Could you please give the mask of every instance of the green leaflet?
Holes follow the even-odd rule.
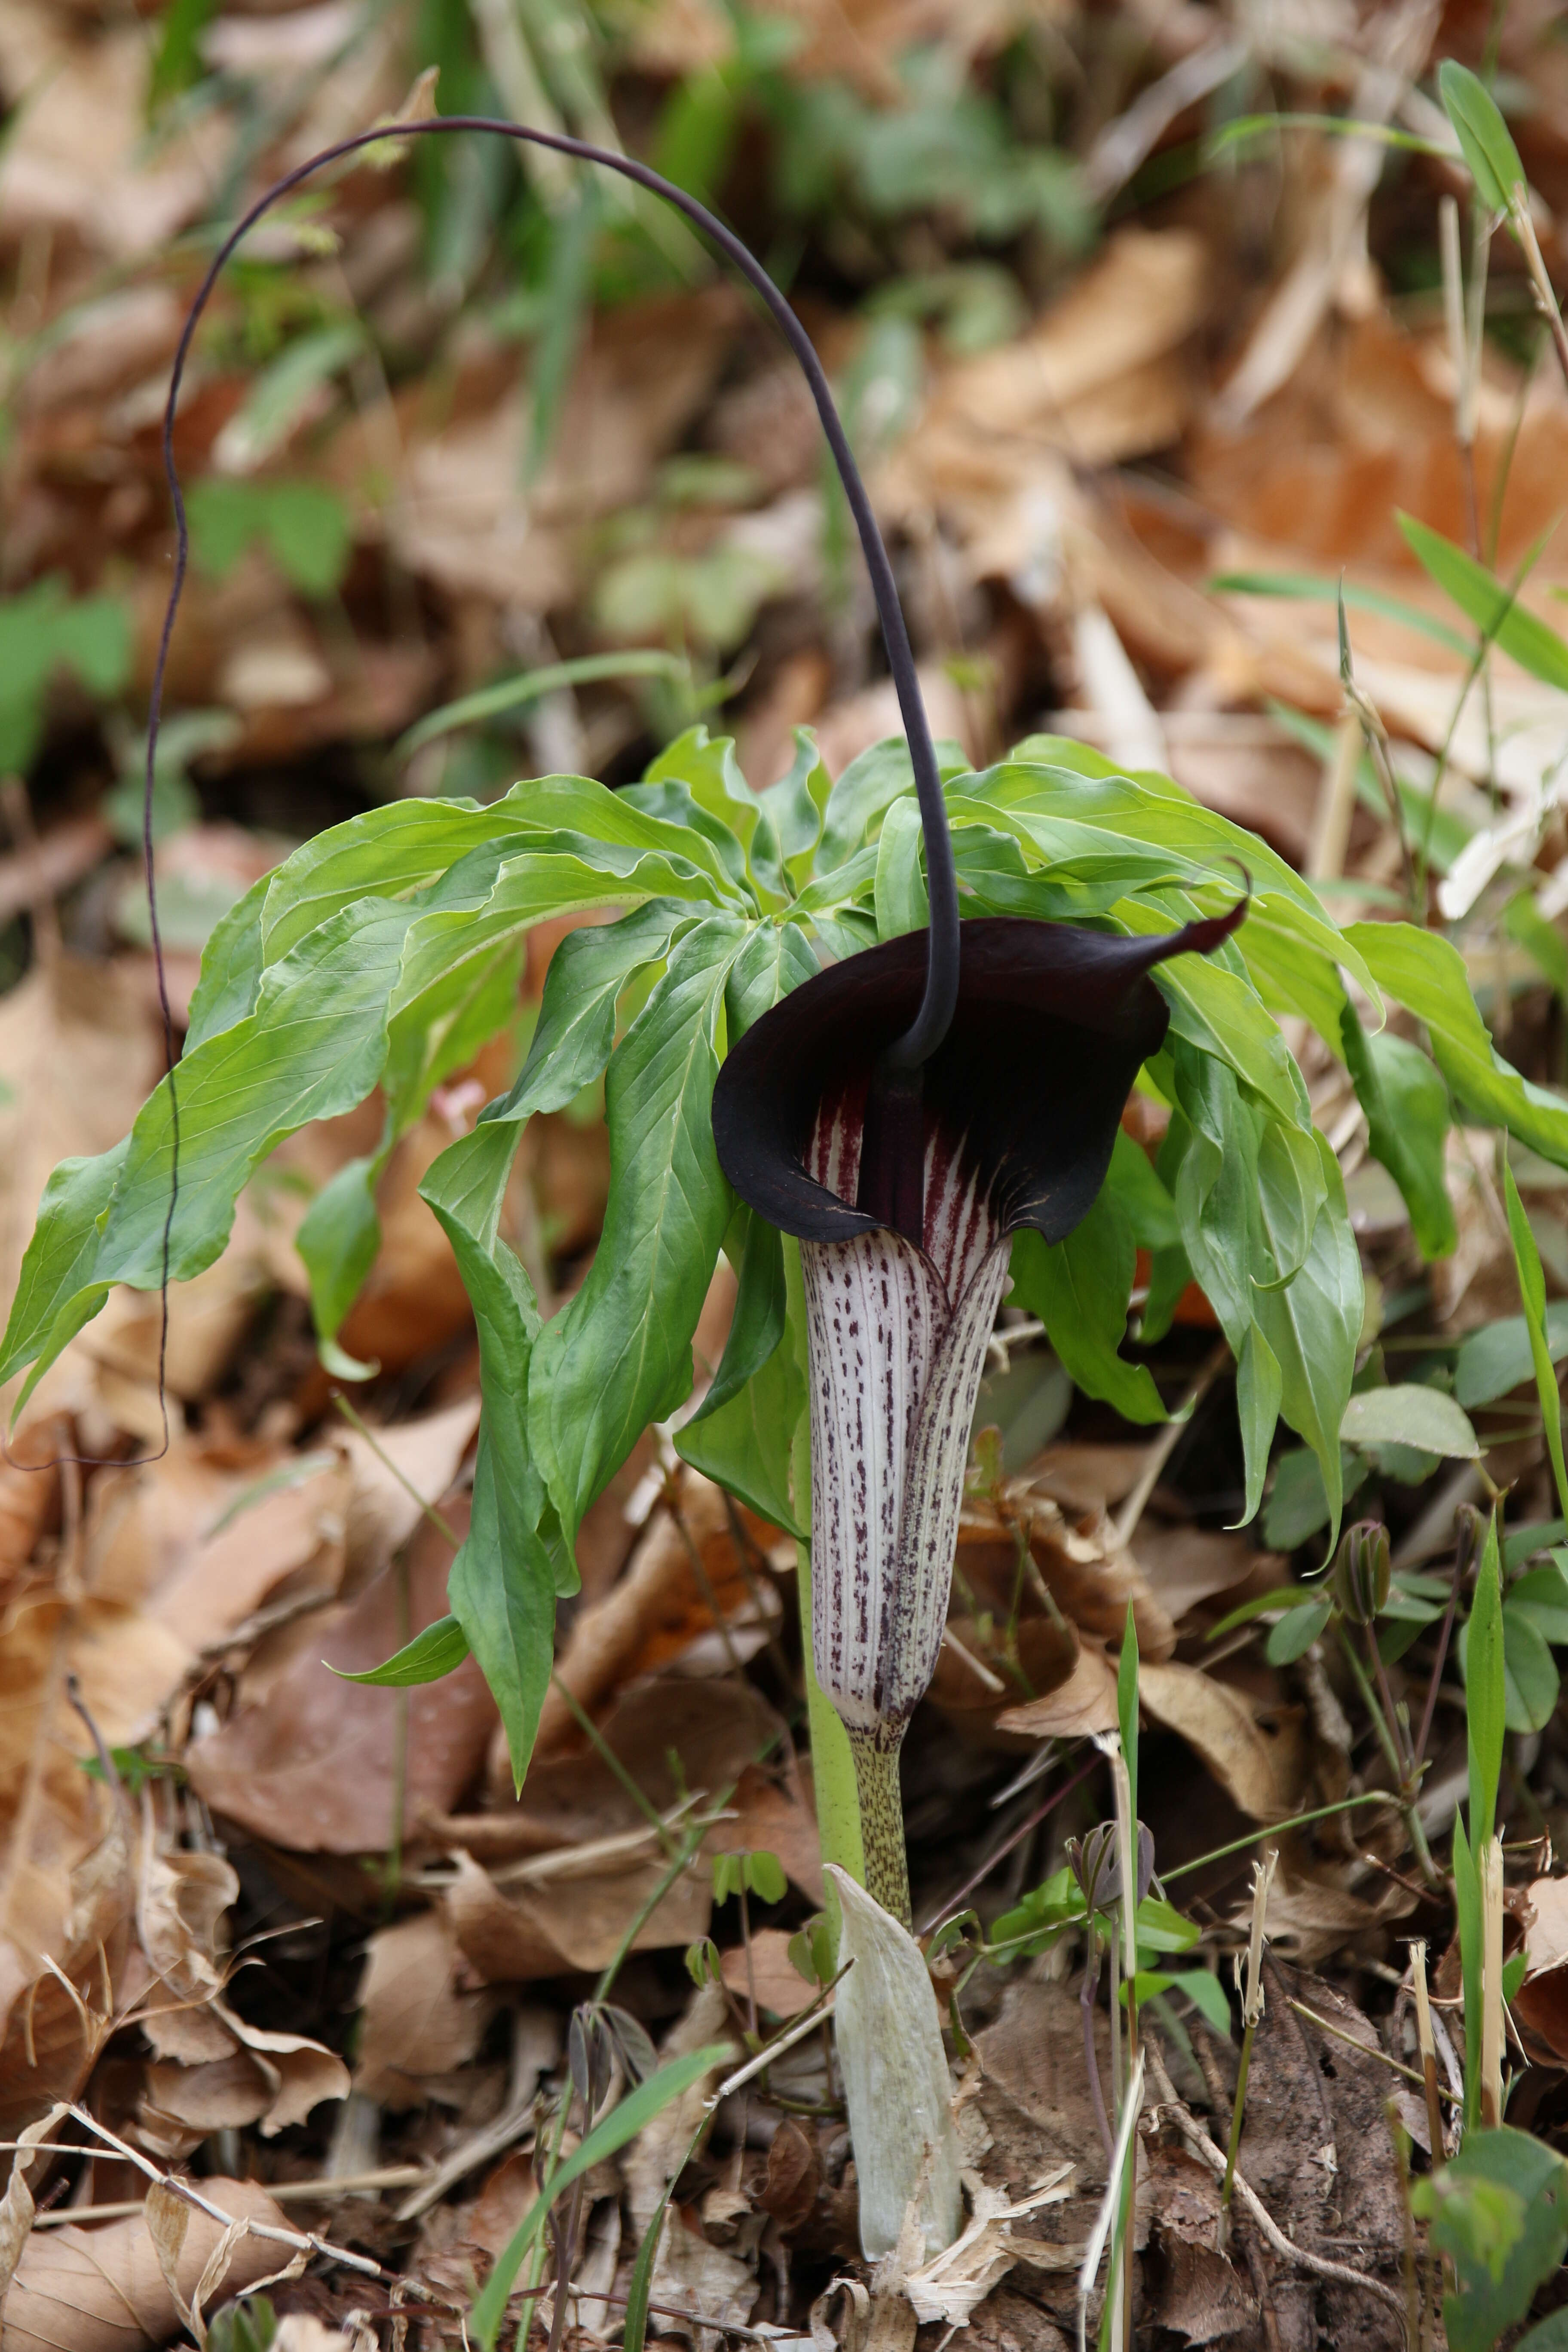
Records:
[[[856,757],[833,784],[827,800],[816,861],[817,872],[826,875],[850,856],[874,833],[882,815],[899,796],[913,789],[913,774],[907,744],[901,735],[888,738]],[[971,776],[970,763],[960,744],[940,738],[935,744],[939,772],[944,785],[952,778]]]
[[[805,1402],[805,1387],[791,1349],[779,1346],[785,1328],[786,1306],[782,1236],[742,1206],[738,1205],[724,1248],[740,1274],[736,1307],[725,1351],[703,1404],[675,1437],[676,1452],[692,1466],[728,1489],[763,1517],[803,1540],[807,1539],[794,1513],[790,1488],[791,1441]]]
[[[180,1190],[170,1237],[169,1269],[174,1279],[187,1279],[213,1262],[227,1239],[238,1192],[273,1145],[310,1119],[333,1116],[356,1104],[376,1081],[384,1054],[386,1004],[416,907],[371,899],[340,911],[265,976],[255,1012],[182,1060],[177,1074],[181,1144]],[[153,1289],[160,1283],[171,1190],[171,1116],[167,1078],[146,1102],[119,1158],[111,1195],[79,1173],[45,1202],[2,1349],[8,1372],[34,1361],[36,1380],[73,1331],[97,1312],[115,1282]],[[47,1265],[58,1277],[51,1285],[39,1280]]]
[[[760,794],[760,803],[770,824],[782,874],[783,887],[796,894],[813,871],[833,783],[809,729],[795,729],[795,758],[787,773]]]
[[[342,1680],[384,1687],[416,1687],[438,1680],[458,1669],[470,1654],[469,1643],[456,1617],[448,1615],[434,1622],[387,1660],[373,1669],[353,1673],[329,1666]]]
[[[483,808],[463,801],[401,800],[339,825],[300,847],[269,879],[261,924],[265,961],[270,963],[333,911],[369,892],[394,897],[419,888],[477,848],[505,842],[508,855],[553,846],[584,858],[599,872],[612,870],[616,861],[605,851],[664,856],[684,881],[679,894],[722,905],[735,901],[736,890],[710,845],[700,837],[637,810],[603,785],[582,778],[552,777],[522,782],[500,800]],[[563,835],[554,845],[537,836]]]
[[[1237,1362],[1236,1379],[1238,1422],[1243,1443],[1246,1486],[1244,1504],[1238,1525],[1247,1525],[1256,1515],[1260,1506],[1271,1444],[1283,1401],[1283,1377],[1279,1361],[1259,1327],[1254,1324],[1245,1332]]]
[[[1564,1462],[1562,1402],[1552,1358],[1544,1275],[1535,1237],[1524,1210],[1505,1150],[1502,1155],[1505,1205],[1549,1454],[1561,1509],[1568,1513],[1568,1467]]]
[[[1446,1139],[1449,1123],[1448,1092],[1437,1070],[1416,1045],[1386,1032],[1368,1037],[1347,999],[1342,1020],[1340,1046],[1367,1119],[1370,1150],[1394,1178],[1409,1211],[1417,1245],[1427,1261],[1451,1255],[1458,1243],[1457,1223],[1445,1176]]]
[[[782,1236],[738,1205],[724,1245],[740,1280],[730,1339],[707,1398],[674,1442],[678,1452],[694,1467],[734,1493],[767,1520],[805,1539],[790,1502],[791,1443],[805,1396],[792,1350],[778,1346],[785,1327],[786,1307]],[[725,1024],[731,1044],[777,1001],[817,969],[816,958],[797,925],[763,925],[750,933],[734,960],[725,985]]]
[[[553,1660],[555,1583],[551,1559],[526,1513],[507,1492],[486,1421],[482,1422],[475,1467],[472,1513],[468,1536],[453,1563],[448,1579],[448,1601],[497,1703],[507,1738],[516,1790],[521,1792]]]
[[[1131,1218],[1117,1195],[1104,1190],[1086,1217],[1064,1242],[1048,1245],[1038,1234],[1027,1228],[1014,1236],[1011,1263],[1015,1300],[1044,1321],[1051,1345],[1073,1381],[1088,1394],[1110,1403],[1128,1419],[1140,1423],[1164,1420],[1164,1408],[1147,1367],[1128,1363],[1117,1353],[1125,1330],[1136,1250]]]
[[[879,837],[874,884],[874,903],[879,936],[884,940],[925,928],[929,921],[929,908],[921,860],[923,843],[919,807],[911,795],[898,800],[888,812]]]
[[[380,1247],[381,1229],[374,1191],[384,1160],[381,1153],[351,1160],[336,1172],[310,1203],[296,1233],[295,1244],[310,1278],[312,1316],[319,1340],[324,1349],[334,1345],[338,1331],[374,1265]]]
[[[1434,933],[1403,922],[1351,925],[1345,933],[1384,989],[1426,1025],[1435,1059],[1455,1097],[1482,1119],[1508,1129],[1556,1165],[1568,1166],[1568,1103],[1524,1079],[1498,1055],[1472,997],[1463,961],[1452,945]]]
[[[1173,1198],[1147,1154],[1125,1129],[1118,1128],[1105,1190],[1119,1201],[1130,1222],[1134,1243],[1151,1252],[1180,1245],[1181,1231]]]
[[[606,1080],[606,1113],[612,1153],[612,1186],[601,1239],[588,1278],[534,1347],[529,1381],[529,1430],[569,1544],[586,1509],[649,1421],[667,1418],[683,1400],[691,1383],[690,1341],[733,1202],[714,1155],[710,1113],[725,982],[746,935],[744,924],[731,916],[704,919],[675,950],[664,973],[611,1061]]]
[[[658,898],[610,925],[587,927],[571,933],[556,946],[547,971],[539,1017],[522,1070],[509,1094],[480,1114],[483,1120],[524,1118],[532,1112],[562,1109],[606,1067],[614,1046],[617,998],[632,976],[649,963],[663,961],[671,944],[697,918],[679,901]]]
[[[1343,1496],[1338,1427],[1349,1397],[1364,1305],[1360,1266],[1337,1163],[1321,1134],[1299,1139],[1317,1156],[1318,1178],[1311,1180],[1287,1129],[1264,1147],[1268,1123],[1263,1108],[1246,1098],[1229,1068],[1175,1038],[1169,1055],[1178,1101],[1193,1130],[1175,1173],[1174,1196],[1188,1259],[1214,1307],[1236,1356],[1249,1511],[1260,1492],[1275,1406],[1310,1444],[1321,1467],[1331,1529],[1336,1535]],[[1310,1211],[1307,1245],[1298,1271],[1279,1263],[1270,1238],[1271,1219],[1282,1246],[1293,1252]]]
[[[469,1531],[449,1577],[448,1600],[498,1703],[519,1788],[525,1771],[552,1661],[554,1604],[558,1591],[575,1590],[575,1569],[556,1544],[544,1486],[530,1449],[525,1402],[530,1362],[541,1327],[533,1289],[518,1257],[499,1233],[500,1215],[523,1122],[487,1121],[452,1145],[432,1164],[420,1189],[452,1244],[478,1324],[484,1409]]]
[[[749,933],[735,958],[727,980],[724,997],[727,1042],[731,1046],[754,1021],[820,968],[804,930],[795,922],[759,925]]]
[[[1363,1284],[1338,1162],[1325,1138],[1313,1132],[1325,1189],[1301,1272],[1286,1286],[1258,1294],[1256,1308],[1258,1329],[1278,1360],[1281,1379],[1280,1409],[1284,1417],[1310,1444],[1319,1459],[1331,1507],[1331,1545],[1337,1538],[1342,1505],[1339,1429],[1348,1402],[1363,1315]]]

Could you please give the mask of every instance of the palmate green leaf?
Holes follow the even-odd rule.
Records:
[[[1474,73],[1453,58],[1445,58],[1438,69],[1438,93],[1473,178],[1480,202],[1491,212],[1507,212],[1516,189],[1526,185],[1524,170],[1516,147],[1489,89]]]
[[[1517,594],[1460,547],[1405,513],[1396,516],[1404,538],[1436,583],[1448,594],[1488,640],[1541,682],[1559,689],[1568,688],[1568,642],[1518,601]]]
[[[691,1381],[690,1340],[733,1204],[714,1152],[710,1108],[726,982],[747,933],[735,917],[715,915],[687,934],[612,1060],[606,1078],[606,1115],[612,1154],[612,1185],[599,1246],[584,1286],[536,1343],[530,1373],[529,1426],[532,1445],[570,1544],[584,1512],[649,1421],[668,1417],[687,1395]]]
[[[1147,1368],[1126,1361],[1118,1352],[1126,1327],[1136,1252],[1131,1220],[1117,1196],[1104,1190],[1089,1212],[1066,1241],[1050,1245],[1030,1228],[1015,1235],[1011,1259],[1014,1301],[1042,1319],[1053,1349],[1068,1374],[1084,1393],[1110,1403],[1128,1420],[1143,1424],[1165,1419],[1164,1407]]]
[[[1498,1055],[1474,1002],[1463,960],[1453,946],[1436,933],[1403,922],[1350,925],[1344,936],[1373,971],[1379,984],[1426,1025],[1434,1057],[1454,1096],[1482,1121],[1504,1127],[1556,1165],[1568,1167],[1568,1103],[1524,1078]]]
[[[1446,1140],[1450,1120],[1447,1089],[1430,1060],[1414,1044],[1385,1032],[1368,1037],[1348,1000],[1342,1016],[1340,1046],[1367,1119],[1370,1151],[1394,1178],[1410,1213],[1412,1230],[1425,1260],[1450,1255],[1458,1244],[1458,1226],[1446,1180]]]

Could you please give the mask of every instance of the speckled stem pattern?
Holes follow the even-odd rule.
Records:
[[[881,1727],[873,1730],[847,1727],[858,1792],[867,1891],[895,1919],[908,1928],[912,1923],[900,1777],[900,1759],[904,1727]]]

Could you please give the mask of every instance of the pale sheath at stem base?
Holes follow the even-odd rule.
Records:
[[[868,2260],[877,2260],[897,2249],[912,2200],[927,2259],[945,2251],[960,2234],[963,2222],[960,2145],[952,2113],[952,2089],[936,1997],[922,1954],[911,1935],[844,1871],[826,1866],[841,1905],[840,1964],[850,1963],[835,1999],[835,2032],[858,2181],[861,2243]]]

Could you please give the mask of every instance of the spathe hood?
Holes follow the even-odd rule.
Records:
[[[815,976],[755,1022],[724,1060],[712,1101],[719,1162],[739,1196],[769,1223],[803,1241],[840,1242],[889,1224],[923,1249],[953,1299],[982,1222],[994,1239],[1028,1224],[1052,1242],[1065,1238],[1089,1210],[1105,1178],[1121,1115],[1140,1066],[1163,1045],[1170,1015],[1151,971],[1177,953],[1211,951],[1237,927],[1247,901],[1226,913],[1157,937],[1129,937],[1017,918],[978,918],[960,925],[960,990],[952,1025],[900,1112],[867,1120],[877,1062],[913,1020],[925,978],[928,934],[915,931],[863,951]]]

